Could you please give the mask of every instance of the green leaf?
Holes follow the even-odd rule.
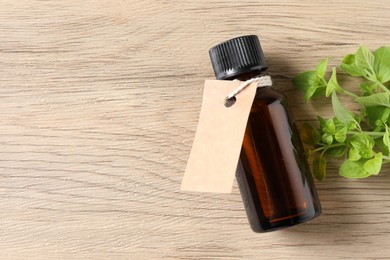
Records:
[[[368,135],[361,133],[353,135],[349,139],[349,141],[352,147],[356,149],[358,151],[360,156],[364,158],[371,158],[373,153],[372,149],[374,146],[374,140]]]
[[[347,126],[345,126],[343,127],[336,132],[335,136],[335,140],[340,143],[344,143],[347,137],[347,128],[348,130]]]
[[[332,118],[330,118],[326,121],[325,126],[323,129],[323,131],[327,133],[332,134],[332,135],[336,133],[336,127],[334,121],[334,119]]]
[[[311,79],[317,77],[317,75],[315,71],[307,71],[298,75],[292,80],[294,85],[299,89],[304,92],[306,93],[306,92],[310,87],[309,83],[309,79]]]
[[[317,75],[323,78],[324,78],[326,72],[327,66],[329,59],[328,57],[327,59],[321,60],[317,66],[315,72],[316,70]]]
[[[338,91],[342,92],[343,90],[338,83],[336,75],[336,68],[332,68],[332,74],[330,79],[327,84],[326,91],[326,96],[329,97],[333,92],[334,91]]]
[[[366,107],[375,106],[381,106],[390,107],[390,92],[380,92],[382,93],[378,93],[368,96],[360,97],[356,98],[356,101]]]
[[[351,113],[344,108],[341,104],[335,92],[333,92],[332,95],[332,104],[334,112],[336,116],[339,121],[345,124],[348,124],[349,122],[353,122],[357,124],[357,125],[359,124],[351,114]]]
[[[339,170],[339,174],[347,178],[365,178],[371,175],[371,174],[364,169],[364,165],[367,160],[366,159],[362,159],[358,161],[356,161],[346,160],[341,166]]]
[[[349,150],[348,155],[348,159],[352,161],[356,161],[360,159],[361,157],[358,150],[353,147],[352,146]]]
[[[377,84],[375,83],[368,82],[364,82],[360,84],[360,87],[363,91],[363,96],[368,96],[374,94],[374,90],[377,86]]]
[[[374,65],[375,57],[372,53],[368,48],[364,46],[360,46],[356,53],[357,54],[350,54],[345,56],[340,67],[351,76],[361,76],[371,81],[376,82],[376,76],[374,70]]]
[[[313,97],[319,96],[323,94],[325,90],[326,86],[326,82],[323,78],[318,75],[316,71],[308,71],[303,73],[302,73],[293,79],[293,84],[299,89],[305,93],[305,101],[307,101]]]
[[[390,154],[390,144],[389,129],[387,125],[385,125],[385,133],[383,137],[383,143],[385,147],[386,148],[388,148],[385,150],[385,154],[388,155]]]
[[[377,78],[379,82],[384,83],[388,82],[390,79],[390,48],[386,46],[383,46],[379,48],[374,52],[375,59],[374,64],[374,68],[376,75]]]
[[[321,140],[321,136],[317,129],[316,129],[311,125],[307,123],[304,123],[302,128],[301,131],[302,141],[307,144],[312,145],[318,144]]]
[[[363,73],[361,69],[356,65],[355,58],[355,54],[349,54],[343,58],[342,63],[340,66],[340,68],[350,75],[353,76],[363,76]]]
[[[360,46],[356,53],[355,60],[357,67],[361,69],[363,77],[371,81],[376,81],[376,76],[374,70],[374,63],[375,57],[372,53],[368,48],[364,46]]]
[[[320,126],[323,134],[322,134],[321,138],[323,142],[324,143],[330,145],[331,145],[334,139],[333,136],[336,132],[336,127],[333,118],[329,118],[329,119],[325,121],[326,120],[318,116],[318,118],[320,122]]]
[[[355,122],[351,122],[347,124],[347,126],[348,130],[354,130],[358,128],[358,126]]]
[[[373,153],[373,150],[365,149],[361,150],[360,149],[359,153],[362,158],[371,158]]]
[[[375,145],[380,148],[380,149],[384,155],[389,156],[388,150],[390,149],[384,144],[383,139],[384,138],[378,138],[373,141],[375,141]]]
[[[377,153],[374,158],[373,158],[369,160],[364,163],[364,170],[370,173],[371,174],[375,175],[379,174],[382,164],[382,153]]]
[[[370,106],[365,108],[367,115],[368,120],[371,126],[374,128],[381,126],[385,124],[389,121],[390,117],[390,109],[389,107],[379,106]],[[378,124],[379,122],[379,126]]]
[[[334,147],[333,147],[326,149],[325,154],[330,156],[338,158],[338,157],[342,157],[345,154],[346,150],[346,145],[340,146],[342,145]]]
[[[333,135],[328,133],[324,133],[322,136],[322,141],[327,144],[330,145],[332,144],[333,140]]]
[[[374,146],[372,138],[368,135],[363,133],[359,133],[350,137],[350,141],[351,145],[358,149],[363,149],[368,148],[370,149]]]
[[[320,124],[320,128],[323,129],[326,127],[326,120],[320,116],[317,116],[317,118]]]
[[[313,173],[316,178],[320,181],[322,181],[325,179],[326,175],[326,159],[322,156],[318,157],[316,157],[313,161],[313,166],[312,164],[313,169]]]

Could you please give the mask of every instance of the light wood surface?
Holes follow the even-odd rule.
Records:
[[[290,84],[291,78],[299,72],[312,68],[322,58],[332,56],[331,65],[336,66],[345,54],[355,51],[361,43],[373,48],[390,44],[390,9],[388,1],[220,1],[209,0],[187,1],[145,1],[125,0],[74,1],[0,0],[0,259],[356,259],[390,259],[390,183],[389,168],[383,170],[380,176],[362,180],[346,180],[337,175],[338,161],[332,163],[328,180],[317,185],[323,208],[323,214],[311,222],[288,229],[266,234],[255,234],[249,228],[239,192],[235,186],[232,194],[213,194],[183,193],[178,191],[195,132],[201,101],[204,78],[214,78],[207,52],[211,46],[229,38],[245,34],[259,34],[276,87],[288,96],[298,125],[319,115],[331,115],[326,99],[315,106],[303,103],[303,95]]]

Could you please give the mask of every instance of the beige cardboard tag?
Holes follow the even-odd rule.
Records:
[[[181,190],[205,192],[231,193],[232,188],[245,130],[250,110],[256,91],[257,83],[252,83],[236,96],[237,101],[229,108],[225,107],[225,99],[229,93],[238,87],[243,82],[237,81],[206,80],[204,89],[202,105],[196,133],[181,186]]]

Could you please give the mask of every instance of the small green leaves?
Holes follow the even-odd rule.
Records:
[[[341,166],[339,171],[340,175],[349,178],[365,178],[371,175],[375,175],[379,174],[382,164],[382,153],[377,153],[374,157],[370,159],[366,159],[362,158],[358,160],[353,160],[349,159],[344,162]]]
[[[360,156],[364,158],[371,158],[372,156],[374,144],[374,140],[369,135],[361,133],[353,135],[349,139],[349,141],[350,145],[358,151]]]
[[[322,140],[325,144],[330,145],[333,143],[333,135],[328,133],[324,133],[322,136]]]
[[[313,169],[313,173],[318,180],[322,181],[325,179],[326,175],[326,159],[322,156],[318,157],[316,157],[313,161],[313,166],[312,164]]]
[[[324,131],[330,133],[330,134],[334,134],[336,131],[336,126],[335,121],[337,121],[333,118],[329,118],[326,122],[325,126],[324,127]]]
[[[317,66],[315,71],[308,71],[298,75],[293,80],[294,85],[305,93],[305,101],[307,101],[314,97],[322,95],[325,91],[327,83],[324,78],[328,61],[328,58],[320,62]]]
[[[357,50],[356,54],[350,54],[344,57],[343,61],[340,68],[352,76],[361,76],[369,80],[374,82],[377,80],[376,75],[374,69],[374,65],[375,57],[367,47],[362,46]]]
[[[335,140],[340,143],[344,143],[347,137],[347,126],[344,126],[336,132],[335,136]]]
[[[381,127],[388,123],[390,123],[390,109],[389,107],[377,106],[369,106],[365,108],[366,114],[367,120],[368,118],[368,122],[376,131],[378,127]]]
[[[324,144],[330,145],[333,143],[334,137],[334,136],[336,133],[337,132],[335,123],[333,118],[331,118],[326,121],[320,121],[322,135],[321,138]]]
[[[293,83],[305,93],[305,102],[319,96],[331,97],[332,108],[335,116],[327,119],[318,116],[319,126],[318,130],[308,124],[304,124],[301,130],[303,142],[312,147],[307,153],[312,161],[313,173],[318,180],[324,180],[326,176],[327,157],[345,158],[339,170],[340,175],[349,178],[362,178],[379,174],[383,163],[390,163],[390,92],[389,88],[390,82],[390,47],[384,46],[372,52],[366,46],[360,46],[355,54],[346,55],[342,61],[340,68],[349,75],[353,77],[359,77],[363,80],[356,87],[355,91],[347,90],[340,85],[337,79],[337,69],[333,67],[330,77],[326,80],[326,70],[329,59],[321,60],[314,70],[302,73],[293,79]],[[345,99],[341,95],[355,102],[361,108],[357,113],[351,111],[340,102]]]
[[[376,83],[368,82],[362,82],[360,85],[360,87],[363,91],[363,96],[368,96],[374,94],[374,91],[377,86],[377,84]]]

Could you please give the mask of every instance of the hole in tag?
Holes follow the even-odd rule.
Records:
[[[226,107],[228,108],[234,105],[236,101],[236,97],[234,96],[230,98],[226,98],[225,101],[225,105],[224,103],[225,107]]]

